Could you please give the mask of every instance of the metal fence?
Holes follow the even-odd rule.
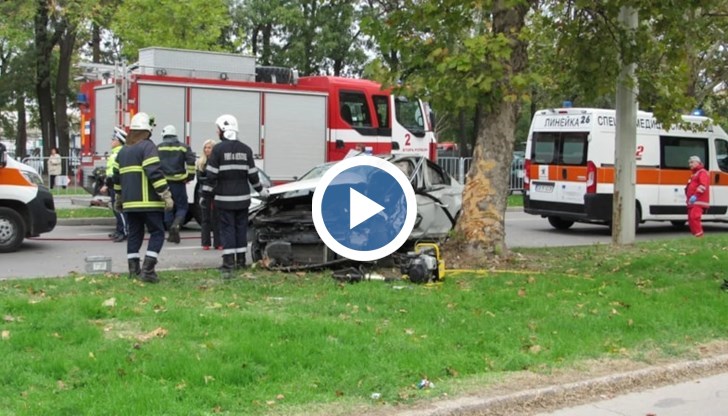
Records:
[[[51,179],[48,173],[48,157],[26,157],[21,160],[21,162],[36,169],[43,179],[45,184],[50,188],[57,190],[56,193],[64,193],[64,190],[69,193],[81,193],[83,187],[79,180],[80,161],[78,157],[61,157],[62,163],[62,174],[55,177],[55,183],[51,184]]]
[[[466,178],[472,161],[472,157],[446,157],[440,156],[437,163],[447,172],[460,183],[465,183]],[[509,188],[510,192],[523,192],[524,176],[524,159],[517,158],[512,161],[509,176]]]

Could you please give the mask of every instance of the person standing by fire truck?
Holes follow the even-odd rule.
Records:
[[[108,193],[113,208],[115,205],[116,195],[113,183],[113,169],[117,164],[116,158],[123,145],[125,144],[127,135],[125,131],[119,127],[115,127],[111,145],[112,147],[111,152],[107,160],[105,184],[101,189],[101,193]],[[114,208],[113,212],[116,219],[116,227],[115,232],[109,235],[115,242],[122,242],[126,240],[128,236],[128,230],[126,214],[121,211],[118,211]]]
[[[115,208],[126,213],[128,218],[129,234],[127,242],[127,253],[129,272],[129,278],[140,278],[143,282],[155,283],[159,281],[155,269],[164,241],[164,212],[172,210],[174,204],[170,190],[161,168],[157,148],[150,139],[153,125],[147,113],[139,112],[132,118],[126,144],[118,154],[116,159],[117,163],[113,168],[114,188],[117,193]],[[140,269],[140,258],[139,251],[143,243],[145,226],[149,230],[150,236],[143,264]]]
[[[169,232],[168,241],[176,244],[180,244],[180,228],[186,218],[188,210],[188,198],[185,184],[195,176],[195,156],[189,146],[179,141],[175,127],[167,124],[162,131],[162,141],[157,147],[162,170],[169,186],[174,202],[174,209],[165,213],[165,225]]]
[[[259,178],[258,170],[254,163],[252,149],[238,139],[238,122],[234,116],[226,114],[218,117],[215,123],[220,142],[214,146],[208,160],[206,169],[207,175],[207,181],[215,206],[218,210],[221,239],[223,247],[223,263],[221,269],[223,279],[230,279],[235,268],[246,268],[248,211],[251,201],[250,184],[258,191],[262,199],[267,199],[268,191],[263,186]]]

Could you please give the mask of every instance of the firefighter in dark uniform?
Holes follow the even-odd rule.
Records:
[[[164,242],[164,212],[172,209],[174,204],[170,190],[161,168],[157,148],[150,139],[152,132],[152,124],[148,115],[140,112],[132,118],[126,144],[118,154],[116,159],[117,163],[114,168],[114,188],[117,193],[116,208],[125,212],[128,218],[129,234],[127,242],[127,254],[130,278],[138,278],[144,282],[157,283],[159,279],[155,271],[155,267]],[[145,225],[149,231],[150,236],[144,261],[141,267],[139,251],[143,243]]]
[[[188,210],[188,197],[185,184],[195,176],[195,156],[189,146],[179,141],[175,127],[167,124],[162,131],[162,141],[157,147],[161,166],[170,189],[174,203],[174,209],[165,213],[165,225],[169,232],[168,241],[174,243],[180,243],[180,228],[186,218]]]
[[[251,148],[238,140],[238,126],[237,119],[231,115],[222,115],[215,121],[221,142],[214,146],[208,160],[206,169],[209,189],[212,189],[212,197],[219,214],[220,233],[223,246],[223,263],[221,269],[223,278],[230,279],[235,268],[246,268],[248,212],[251,200],[250,184],[255,188],[263,199],[267,199],[268,191],[262,185],[254,162]]]

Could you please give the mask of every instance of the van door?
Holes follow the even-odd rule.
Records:
[[[710,173],[711,178],[710,181],[710,201],[711,207],[710,211],[717,215],[724,216],[728,213],[728,140],[720,138],[714,138],[713,140],[717,164],[715,167],[711,166]]]
[[[588,132],[533,132],[531,163],[537,166],[537,175],[531,179],[530,196],[531,201],[546,201],[556,203],[578,205],[578,207],[565,205],[559,207],[568,211],[582,212],[587,183],[587,168]]]

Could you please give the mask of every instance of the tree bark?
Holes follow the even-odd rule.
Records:
[[[25,96],[22,94],[18,94],[16,98],[15,107],[17,115],[16,138],[16,157],[19,157],[21,160],[27,156],[27,121],[25,100]]]
[[[35,85],[39,108],[40,126],[43,142],[43,155],[50,155],[50,148],[55,146],[56,130],[53,105],[53,99],[51,77],[51,65],[53,48],[57,43],[64,28],[61,23],[51,35],[48,30],[49,24],[49,2],[42,0],[37,0],[36,14],[34,20],[34,32],[36,55],[36,78]]]
[[[75,49],[76,35],[76,27],[71,25],[67,27],[65,34],[61,39],[59,43],[60,49],[58,69],[56,80],[56,90],[55,105],[59,144],[58,145],[61,156],[69,156],[70,128],[68,118],[67,109],[69,92],[69,81],[73,54]],[[62,164],[65,170],[66,164]]]
[[[508,178],[515,139],[515,130],[520,108],[519,101],[501,98],[498,102],[491,103],[487,111],[482,111],[478,119],[477,139],[471,167],[468,174],[463,199],[464,203],[461,215],[456,227],[457,240],[462,241],[461,266],[474,265],[497,255],[505,255],[507,252],[504,221],[509,184]],[[524,2],[515,7],[507,7],[504,1],[496,1],[493,13],[493,32],[496,36],[501,34],[509,38],[512,48],[512,54],[502,62],[507,69],[504,78],[500,81],[505,92],[510,90],[509,84],[512,77],[524,71],[527,63],[526,42],[519,38],[529,6]]]

